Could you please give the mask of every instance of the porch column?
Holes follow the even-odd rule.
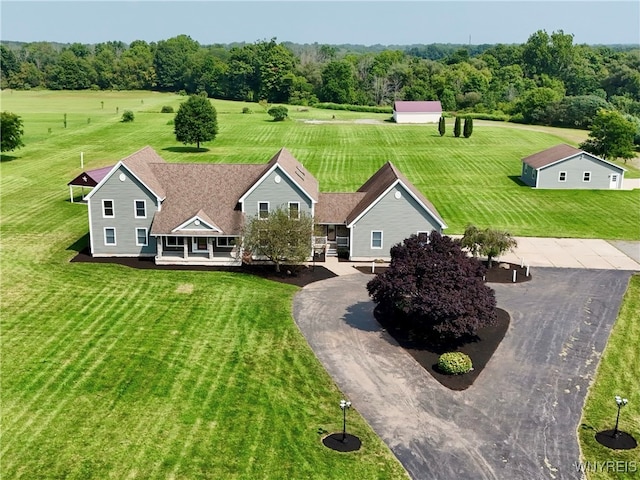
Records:
[[[207,238],[207,242],[208,256],[211,261],[214,257],[213,250],[213,239],[211,238]]]
[[[73,192],[72,187],[73,186],[69,185],[70,199],[70,203],[74,203],[73,196]]]
[[[156,255],[158,259],[162,258],[163,250],[162,244],[163,240],[163,237],[159,236],[157,236],[156,239],[156,247],[157,253]]]
[[[184,241],[185,240],[189,239],[191,237],[182,237],[185,239],[183,241],[183,258],[186,260],[188,257],[188,242],[186,241]]]

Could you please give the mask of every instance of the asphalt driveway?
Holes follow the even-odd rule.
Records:
[[[310,284],[298,293],[294,300],[294,318],[313,350],[342,391],[391,449],[414,479],[550,479],[581,478],[574,464],[579,460],[577,429],[586,392],[620,306],[631,272],[623,271],[543,268],[532,270],[532,282],[513,285],[493,284],[499,305],[511,314],[511,325],[504,339],[491,360],[473,386],[462,392],[450,391],[436,381],[380,327],[372,316],[373,306],[364,287],[371,276],[358,273]]]

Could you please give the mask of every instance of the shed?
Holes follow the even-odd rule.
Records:
[[[113,166],[102,167],[98,169],[88,170],[83,172],[68,183],[71,203],[73,203],[73,187],[82,187],[82,196],[84,200],[84,187],[91,188],[91,189],[98,185],[101,180],[112,170]]]
[[[396,123],[415,123],[419,124],[432,123],[438,123],[439,119],[442,115],[442,107],[440,101],[395,101],[393,109],[393,118]]]
[[[522,167],[521,180],[530,187],[550,189],[621,189],[623,184],[624,168],[589,153],[566,144],[560,144],[529,156],[522,159]]]

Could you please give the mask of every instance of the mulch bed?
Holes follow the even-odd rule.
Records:
[[[322,266],[281,266],[281,272],[276,272],[274,265],[252,265],[244,264],[238,267],[187,265],[156,265],[153,258],[149,257],[141,258],[117,257],[92,257],[85,248],[70,260],[73,262],[113,264],[126,266],[131,268],[142,269],[196,271],[220,271],[252,274],[270,280],[302,287],[313,282],[335,277],[334,273]]]
[[[478,333],[476,337],[462,344],[448,344],[433,345],[426,341],[417,340],[390,319],[385,317],[376,308],[375,315],[377,320],[383,327],[399,344],[407,352],[428,372],[442,385],[452,390],[460,391],[469,388],[478,377],[490,359],[507,332],[510,321],[510,315],[504,310],[496,308],[497,321],[495,325],[483,328]],[[450,351],[459,351],[468,355],[473,363],[473,371],[460,375],[449,375],[441,373],[437,367],[438,359],[441,354]]]
[[[523,283],[531,280],[532,276],[530,271],[528,278],[526,275],[526,267],[521,268],[520,265],[503,262],[494,262],[491,269],[487,268],[487,272],[485,278],[486,282],[491,283]],[[356,266],[355,268],[362,273],[371,274],[371,264],[367,264],[366,266]],[[389,268],[386,266],[379,266],[375,265],[375,274],[382,273]],[[516,270],[516,282],[513,282],[513,270]],[[485,266],[488,266],[487,262],[483,262]]]

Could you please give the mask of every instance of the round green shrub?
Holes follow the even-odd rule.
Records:
[[[174,110],[172,106],[168,106],[166,105],[161,108],[161,113],[174,113]]]
[[[121,122],[133,122],[135,117],[133,112],[129,110],[125,110],[122,116]]]
[[[251,114],[252,112],[252,110],[248,107],[244,106],[246,107],[243,107],[242,112],[244,114]]]
[[[461,352],[448,352],[440,355],[438,362],[438,368],[441,372],[454,375],[467,373],[472,370],[472,362],[469,356]]]

